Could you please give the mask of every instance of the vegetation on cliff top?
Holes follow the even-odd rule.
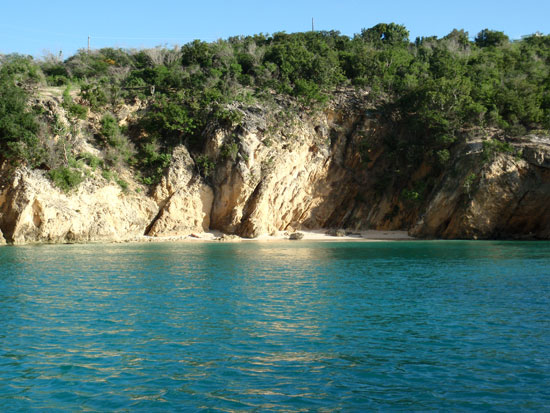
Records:
[[[274,95],[287,95],[297,107],[308,110],[322,107],[336,87],[354,87],[368,90],[373,103],[391,127],[386,143],[403,161],[417,163],[429,154],[436,163],[445,164],[449,157],[449,149],[467,129],[493,127],[513,136],[534,129],[550,129],[550,36],[535,34],[513,42],[503,32],[483,30],[472,41],[466,32],[457,29],[442,38],[424,37],[411,42],[406,27],[392,23],[377,25],[351,37],[332,31],[235,37],[210,43],[197,40],[176,49],[127,50],[108,48],[87,52],[83,50],[63,62],[53,57],[38,61],[31,57],[16,55],[0,56],[0,161],[21,162],[50,170],[50,176],[69,185],[80,182],[70,170],[78,167],[78,157],[85,161],[89,155],[71,153],[71,142],[80,120],[95,112],[100,114],[101,122],[95,131],[98,143],[108,154],[101,166],[107,171],[123,163],[132,165],[145,183],[154,183],[169,163],[172,147],[182,143],[200,154],[205,126],[212,122],[231,129],[240,123],[242,114],[230,108],[232,102],[270,101]],[[71,118],[71,125],[64,125],[44,115],[43,108],[30,104],[38,86],[65,87],[64,106]],[[147,109],[128,129],[120,128],[115,114],[119,105],[137,98],[146,101]],[[73,102],[71,88],[79,93]]]

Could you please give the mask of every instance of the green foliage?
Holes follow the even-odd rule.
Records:
[[[15,85],[17,77],[21,74],[19,67],[20,61],[16,61],[16,68],[12,67],[10,63],[3,63],[0,69],[0,158],[16,161],[22,161],[27,162],[32,166],[37,166],[43,161],[44,155],[44,148],[40,145],[40,141],[38,136],[39,130],[39,125],[37,116],[27,107],[28,93]]]
[[[92,83],[83,83],[81,86],[80,95],[82,99],[86,101],[94,111],[100,111],[106,106],[109,101],[106,90],[106,85],[109,79],[103,78],[100,81]]]
[[[145,175],[142,179],[142,182],[147,185],[151,185],[160,182],[165,169],[170,164],[171,156],[169,153],[164,153],[160,152],[154,143],[147,143],[141,147],[138,153],[138,157],[141,168],[145,171]]]
[[[0,55],[0,61],[1,73],[14,81],[15,83],[27,85],[35,85],[44,82],[44,75],[38,64],[34,60],[32,56],[27,56],[16,54],[11,54],[9,55]]]
[[[205,155],[200,155],[195,159],[195,163],[199,174],[205,178],[209,177],[214,170],[215,169],[215,165],[213,161],[207,156]]]
[[[512,41],[502,32],[484,29],[471,42],[465,30],[454,30],[444,37],[422,37],[410,43],[408,29],[396,23],[380,23],[351,37],[332,31],[246,36],[238,36],[209,43],[197,40],[175,49],[156,48],[137,51],[108,48],[87,52],[82,50],[64,62],[53,56],[39,63],[27,56],[13,55],[0,57],[0,149],[2,158],[55,168],[59,165],[59,154],[44,154],[48,132],[61,136],[70,136],[72,131],[60,131],[45,114],[28,108],[29,93],[46,79],[49,85],[67,85],[62,103],[72,120],[86,119],[89,109],[104,114],[98,136],[104,143],[105,166],[114,167],[122,161],[132,163],[148,184],[157,183],[170,160],[170,153],[176,145],[184,144],[196,155],[204,149],[204,138],[211,132],[207,127],[222,127],[228,133],[239,131],[248,104],[283,102],[295,118],[301,111],[318,111],[336,88],[357,87],[369,92],[368,98],[385,133],[383,141],[393,165],[388,169],[390,183],[424,163],[435,175],[448,165],[453,146],[471,132],[485,128],[498,128],[510,136],[521,135],[533,130],[550,128],[550,36],[538,34]],[[145,107],[137,120],[122,133],[114,116],[124,98],[131,104],[138,98]],[[213,172],[213,160],[197,155],[196,164],[202,175],[207,176]],[[221,159],[236,159],[239,145],[230,141],[221,149]],[[503,143],[488,142],[483,148],[487,158],[507,150]],[[74,103],[70,93],[70,85],[78,85],[85,106]],[[359,149],[363,163],[369,163],[367,143]],[[422,191],[410,189],[402,196],[407,200]],[[278,118],[279,128],[289,120]],[[95,161],[84,159],[90,166]]]
[[[115,178],[115,182],[125,191],[128,190],[128,183],[119,177],[118,176]]]
[[[448,149],[442,149],[438,151],[437,150],[436,154],[439,164],[443,166],[447,164],[449,162],[450,158],[450,153]]]
[[[503,32],[497,31],[493,31],[488,29],[484,29],[476,36],[475,40],[475,44],[480,47],[494,47],[501,46],[509,42],[509,38]]]
[[[88,112],[88,108],[82,105],[77,104],[73,104],[69,106],[69,115],[75,118],[79,119],[84,120],[87,118]]]
[[[495,139],[491,139],[483,142],[483,158],[485,161],[489,161],[493,159],[498,153],[502,153],[516,155],[516,150],[513,146],[506,142],[503,142]]]
[[[61,86],[69,84],[69,74],[67,69],[64,64],[60,61],[56,59],[49,59],[44,62],[41,66],[42,71],[46,77],[47,85],[54,86]]]
[[[107,163],[112,166],[116,166],[122,162],[129,163],[135,153],[135,149],[126,136],[122,134],[122,133],[117,120],[112,114],[106,113],[101,120],[100,134],[107,146],[105,153],[105,159]]]
[[[193,108],[188,105],[182,104],[165,96],[161,96],[153,104],[149,112],[143,118],[141,123],[146,131],[153,136],[160,136],[166,144],[174,145],[182,142],[185,136],[192,135],[197,127],[197,119],[194,118]]]
[[[477,179],[477,175],[474,173],[470,173],[465,179],[463,185],[464,192],[469,195],[473,190],[475,183]]]
[[[361,37],[364,41],[371,43],[378,47],[385,45],[399,45],[403,46],[408,44],[409,38],[409,33],[405,26],[392,23],[388,24],[384,23],[380,23],[371,28],[362,30]]]
[[[68,192],[77,187],[84,179],[81,171],[77,169],[70,167],[62,166],[48,171],[48,175],[54,184],[59,188],[66,192]]]
[[[413,189],[408,189],[406,188],[402,190],[401,194],[401,198],[407,201],[418,202],[422,201],[423,198],[426,191],[427,185],[425,181],[419,181],[414,184]]]
[[[118,122],[114,116],[108,113],[103,116],[101,120],[101,127],[100,132],[107,142],[109,144],[113,146],[117,146],[117,139],[120,134],[120,130]]]
[[[97,169],[99,167],[103,168],[104,164],[103,160],[96,156],[92,154],[88,153],[83,153],[78,157],[81,159],[93,170]]]
[[[103,169],[101,173],[102,177],[108,181],[110,181],[113,177],[113,173],[109,170],[111,169]]]
[[[401,195],[403,199],[411,201],[419,201],[421,198],[421,194],[416,191],[413,190],[403,189]]]
[[[222,159],[227,160],[225,159],[230,159],[235,162],[239,149],[238,144],[234,142],[230,143],[224,143],[220,149],[220,155]]]
[[[83,120],[87,118],[88,112],[88,108],[82,105],[74,103],[72,98],[70,94],[71,86],[69,83],[65,89],[63,93],[63,102],[62,106],[68,111],[69,116],[74,118]]]
[[[234,110],[230,110],[222,108],[218,108],[218,109],[214,111],[214,116],[218,121],[222,125],[228,128],[238,126],[242,123],[243,115],[240,111]]]

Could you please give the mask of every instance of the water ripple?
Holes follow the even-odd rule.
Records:
[[[0,248],[0,411],[181,411],[290,411],[441,410],[548,411],[550,407],[550,319],[550,243],[474,242],[324,243],[304,243],[104,245],[79,245]]]

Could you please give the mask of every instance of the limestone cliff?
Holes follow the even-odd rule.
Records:
[[[312,114],[292,112],[282,100],[274,106],[238,104],[231,108],[243,117],[238,125],[231,127],[213,124],[204,131],[204,148],[190,152],[184,144],[174,148],[171,162],[159,184],[148,190],[136,180],[131,170],[119,171],[129,184],[125,189],[89,170],[85,181],[75,190],[66,193],[54,186],[43,171],[19,167],[15,171],[4,168],[0,173],[4,185],[0,190],[0,244],[4,238],[10,243],[104,241],[128,240],[145,235],[156,237],[182,235],[211,230],[251,237],[283,230],[330,228],[363,229],[408,229],[415,237],[460,238],[550,238],[550,140],[539,136],[529,136],[511,143],[515,153],[485,153],[483,143],[487,138],[472,137],[453,149],[449,166],[440,173],[426,162],[403,174],[384,141],[386,134],[385,126],[370,109],[364,93],[345,91],[336,96],[326,109]],[[74,145],[99,154],[91,140],[82,134]],[[136,105],[118,117],[126,122],[143,105]],[[54,102],[47,105],[61,113]],[[211,169],[201,168],[206,159]]]
[[[159,211],[146,230],[147,235],[156,236],[187,235],[193,232],[207,231],[210,227],[210,215],[213,199],[213,190],[203,180],[195,169],[193,160],[184,146],[179,146],[174,152],[171,166],[159,185],[155,189],[152,195],[153,200],[157,203]]]
[[[150,221],[156,210],[156,204],[144,195],[123,193],[120,187],[114,183],[89,181],[85,183],[74,193],[66,194],[54,187],[41,171],[22,168],[17,170],[10,184],[0,195],[1,227],[5,237],[9,242],[17,244],[40,242],[110,241],[125,240],[143,234],[143,229]]]
[[[498,154],[489,161],[483,162],[470,144],[457,160],[454,167],[443,179],[440,187],[431,200],[423,216],[410,232],[413,236],[428,237],[474,239],[497,239],[501,238],[550,239],[550,211],[547,207],[550,201],[550,140],[542,140],[532,136],[514,144],[520,156],[508,154]]]

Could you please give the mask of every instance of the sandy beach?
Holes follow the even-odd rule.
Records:
[[[277,241],[290,241],[289,236],[295,232],[285,231],[278,231],[277,233],[269,235],[264,235],[254,238],[243,238],[232,235],[226,235],[217,231],[194,233],[182,236],[174,236],[156,237],[144,236],[133,239],[129,242],[179,242],[183,241],[196,242],[255,242],[260,241],[264,242]],[[385,241],[414,240],[415,238],[408,235],[406,231],[388,231],[368,230],[336,235],[329,235],[327,230],[301,230],[296,232],[303,234],[301,241],[361,241],[370,242]]]

